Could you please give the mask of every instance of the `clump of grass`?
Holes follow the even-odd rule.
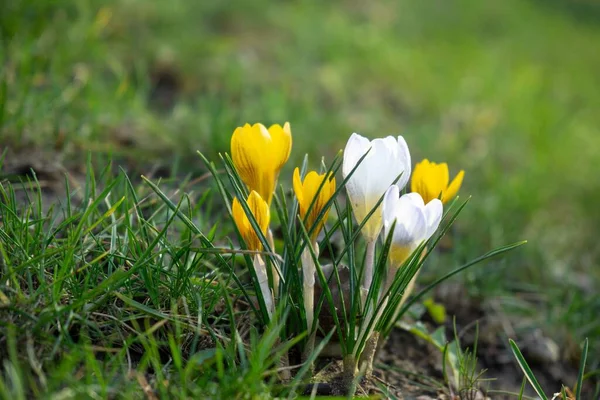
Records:
[[[231,277],[220,272],[234,266],[235,256],[229,247],[215,248],[204,245],[219,232],[219,225],[208,225],[209,218],[202,213],[209,208],[210,196],[183,195],[174,212],[150,197],[148,187],[134,184],[123,171],[113,171],[110,164],[97,174],[90,163],[85,181],[79,187],[67,187],[63,202],[45,208],[43,192],[34,178],[21,184],[0,183],[0,351],[3,362],[0,390],[4,398],[17,399],[36,397],[130,396],[143,390],[149,398],[166,398],[259,396],[272,390],[267,379],[275,371],[278,354],[295,342],[275,343],[282,326],[273,323],[259,333],[250,324],[243,322],[244,309],[234,303],[246,287],[232,288]],[[202,223],[206,236],[191,229],[178,218],[178,212]],[[169,180],[170,189],[176,194],[180,188]]]

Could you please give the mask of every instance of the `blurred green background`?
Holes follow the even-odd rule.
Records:
[[[314,167],[323,155],[330,161],[353,131],[372,138],[401,133],[409,144],[415,162],[425,157],[438,162],[448,161],[452,175],[462,168],[467,172],[461,194],[474,196],[456,227],[450,256],[453,266],[498,245],[527,238],[530,244],[492,266],[463,275],[472,294],[499,298],[503,306],[520,315],[523,330],[539,327],[560,343],[579,343],[585,336],[600,338],[600,300],[595,293],[600,282],[598,234],[600,221],[600,134],[600,5],[592,0],[514,0],[492,1],[459,0],[399,1],[211,1],[83,0],[79,2],[4,0],[0,6],[1,45],[0,148],[10,148],[7,157],[24,157],[34,148],[75,170],[90,152],[107,154],[135,165],[182,165],[180,172],[200,173],[202,167],[195,150],[212,155],[227,150],[233,128],[247,122],[279,123],[290,121],[294,138],[293,154],[281,178],[289,181],[294,167],[307,152]],[[430,275],[450,262],[446,256],[428,267]]]

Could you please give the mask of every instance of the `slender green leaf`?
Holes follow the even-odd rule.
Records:
[[[581,400],[582,387],[583,385],[584,372],[586,364],[588,351],[588,338],[586,338],[584,342],[581,357],[576,386],[575,391],[576,389],[576,400]]]
[[[511,339],[509,339],[509,343],[511,347],[512,351],[515,356],[520,367],[524,373],[526,377],[539,397],[543,400],[548,400],[548,398],[545,394],[535,376],[522,354],[516,343]]]

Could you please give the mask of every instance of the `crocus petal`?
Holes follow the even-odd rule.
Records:
[[[382,203],[382,215],[384,222],[384,234],[387,238],[390,232],[391,226],[396,217],[395,212],[396,204],[399,199],[399,189],[395,184],[389,187],[384,196],[384,199]]]
[[[232,160],[242,180],[249,186],[256,184],[257,177],[261,163],[261,156],[260,148],[265,146],[269,139],[268,133],[259,123],[252,126],[246,124],[242,127],[236,128],[231,139],[231,150]]]
[[[305,220],[307,229],[311,229],[316,222],[319,215],[334,193],[336,184],[334,178],[329,179],[330,175],[322,174],[312,171],[307,174],[302,183],[299,171],[297,167],[294,172],[293,184],[295,193],[298,200],[300,217]],[[322,228],[327,217],[329,210],[327,210],[317,226],[312,230],[312,237],[314,240]],[[311,208],[309,216],[307,216],[309,208]]]
[[[270,151],[270,155],[272,158],[272,166],[278,173],[289,158],[290,152],[291,154],[292,140],[291,131],[289,122],[286,122],[283,127],[277,124],[272,125],[268,130],[272,141],[271,148],[267,150]]]
[[[302,182],[301,180],[299,168],[296,167],[294,171],[293,178],[293,189],[299,204],[303,204],[304,202],[304,194]]]
[[[376,139],[371,142],[372,149],[359,168],[365,168],[368,172],[368,180],[363,184],[366,186],[367,200],[366,206],[370,211],[393,183],[397,176],[403,172],[403,164],[399,163],[395,161],[398,155],[398,145],[392,136],[382,139]]]
[[[427,222],[422,199],[415,200],[414,196],[404,195],[398,198],[399,190],[394,184],[388,190],[384,198],[383,211],[384,218],[385,236],[389,235],[393,223],[396,222],[393,234],[392,246],[411,247],[421,242],[427,230]]]
[[[256,191],[252,191],[249,196],[247,202],[251,212],[254,216],[257,223],[261,231],[265,236],[267,231],[270,220],[270,214],[268,205]]]
[[[407,193],[401,197],[408,201],[409,201],[416,206],[420,208],[426,207],[424,201],[422,197],[419,193],[413,193],[415,192],[411,193]]]
[[[354,132],[350,137],[348,141],[344,150],[343,157],[343,174],[344,178],[347,177],[354,168],[362,156],[369,150],[370,146],[370,141],[366,138]]]
[[[394,185],[388,189],[384,198],[383,208],[384,231],[386,239],[392,234],[390,254],[390,261],[393,265],[398,266],[403,263],[412,252],[424,241],[428,239],[435,231],[439,225],[442,215],[442,204],[440,200],[433,200],[426,205],[421,197],[418,193],[411,193],[398,197],[400,190]],[[392,225],[395,226],[392,233]]]
[[[462,169],[453,180],[444,194],[443,198],[442,200],[446,203],[454,198],[458,192],[462,184],[464,176],[464,172]]]
[[[402,136],[398,136],[397,140],[398,148],[398,156],[399,162],[403,167],[403,171],[402,175],[398,181],[397,184],[400,189],[403,189],[409,181],[411,174],[411,158],[408,146],[405,140]]]
[[[437,172],[438,176],[438,178],[439,186],[445,190],[448,186],[449,180],[449,172],[447,163],[442,163],[437,166],[438,170]]]
[[[420,207],[415,201],[406,195],[397,200],[395,213],[397,225],[400,229],[395,229],[393,243],[399,246],[410,248],[418,246],[423,239],[427,231],[427,222],[424,210],[424,207]]]
[[[371,147],[369,140],[353,132],[348,142],[344,151],[343,168],[343,174],[345,179],[354,169],[354,171],[346,184],[346,188],[351,205],[356,219],[358,223],[362,223],[366,216],[372,209],[367,209],[366,198],[367,194],[366,189],[366,183],[369,179],[369,168],[365,166],[366,160],[366,156],[356,168],[358,161],[359,161]],[[372,149],[367,156],[368,157],[372,151]]]
[[[424,240],[428,240],[435,232],[438,228],[442,218],[443,212],[443,206],[442,202],[438,199],[434,199],[424,206],[425,215],[427,222],[427,230],[425,235]]]
[[[262,245],[257,234],[250,222],[250,221],[238,199],[234,198],[232,206],[232,213],[234,221],[239,231],[249,250],[262,250]],[[246,201],[249,209],[263,234],[266,235],[270,219],[270,214],[268,205],[256,191],[252,191]]]

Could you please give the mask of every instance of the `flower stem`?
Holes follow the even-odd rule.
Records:
[[[276,268],[272,265],[272,270],[273,288],[273,292],[276,297],[280,296],[279,295],[279,286],[280,278]],[[266,238],[269,244],[271,252],[275,252],[274,238],[273,235],[272,230],[269,228],[267,232],[267,238]]]
[[[405,303],[408,299],[412,293],[414,289],[416,281],[420,272],[421,264],[418,269],[415,273],[406,288],[399,303],[394,312],[392,320],[395,321],[400,317],[399,313]],[[386,282],[386,291],[391,285],[396,275],[397,269],[390,265]],[[422,263],[424,258],[428,251],[426,246],[421,254],[419,262]],[[396,265],[402,265],[400,263]]]
[[[302,253],[301,259],[303,272],[303,298],[307,325],[308,341],[303,355],[305,359],[313,352],[315,342],[313,329],[314,319],[314,297],[315,277],[316,267],[311,254],[311,250],[308,246],[311,246],[316,255],[319,251],[318,244],[316,242],[309,243]]]
[[[376,331],[367,339],[365,347],[361,356],[361,370],[364,368],[365,377],[370,378],[373,372],[373,366],[374,362],[377,352],[378,348],[378,344],[380,333]]]
[[[268,276],[266,270],[266,265],[264,261],[258,253],[254,258],[254,266],[258,281],[261,292],[264,299],[265,305],[268,313],[269,319],[271,319],[274,309],[273,295],[269,287]]]
[[[373,278],[373,272],[375,256],[376,239],[368,242],[367,241],[366,250],[365,267],[361,289],[361,293],[363,304],[365,311],[367,307],[366,302],[367,295],[370,289]]]
[[[343,370],[342,381],[343,389],[348,395],[352,390],[357,372],[357,367],[356,358],[351,354],[346,354],[343,359]]]

